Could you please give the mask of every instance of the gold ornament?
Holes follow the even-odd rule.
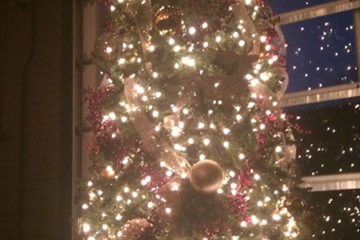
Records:
[[[223,177],[224,179],[224,174],[222,169],[220,165],[216,162],[212,160],[201,160],[192,167],[190,171],[190,182],[193,187],[197,190],[206,193],[213,193],[217,191],[222,185]]]
[[[162,35],[169,34],[173,34],[181,30],[182,18],[182,12],[178,9],[174,7],[170,6],[166,7],[162,7],[155,13],[154,20],[154,25],[156,30]]]
[[[136,218],[138,219],[133,219],[128,221],[122,226],[120,230],[121,234],[120,235],[119,240],[138,240],[143,239],[145,240],[144,237],[146,233],[146,229],[152,226],[151,225],[146,219]]]

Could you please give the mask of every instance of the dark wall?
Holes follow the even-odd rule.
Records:
[[[72,144],[71,140],[72,82],[72,0],[0,0],[0,7],[0,239],[7,240],[43,240],[66,240],[71,238],[71,180]]]

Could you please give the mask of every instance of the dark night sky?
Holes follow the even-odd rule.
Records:
[[[356,62],[355,39],[353,25],[353,16],[352,11],[345,12],[308,20],[291,24],[283,25],[282,29],[286,39],[287,45],[287,68],[289,73],[290,83],[287,91],[291,92],[349,83],[356,80]],[[304,8],[332,1],[326,0],[271,0],[271,5],[275,14],[281,13]]]

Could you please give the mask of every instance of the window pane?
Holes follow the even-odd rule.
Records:
[[[282,28],[287,44],[287,68],[290,80],[287,92],[292,92],[355,82],[357,73],[356,60],[356,51],[354,30],[353,23],[353,15],[352,11],[348,11],[340,13],[291,24],[283,25]]]
[[[297,130],[293,131],[298,142],[297,149],[297,160],[302,168],[302,173],[304,176],[358,172],[360,171],[360,111],[359,97],[356,102],[344,103],[340,105],[333,105],[341,103],[341,101],[337,101],[310,106],[306,106],[302,108],[296,107],[285,109],[292,123]]]
[[[274,13],[277,14],[286,12],[300,9],[325,3],[330,2],[335,0],[272,0],[270,4]],[[292,1],[291,2],[291,3],[288,2]]]
[[[360,198],[360,190],[348,190],[346,191],[318,192],[311,194],[311,205],[315,206],[315,211],[320,212],[322,218],[322,222],[314,222],[314,224],[318,224],[320,230],[319,231],[314,239],[321,240],[327,240],[331,239],[342,240],[355,240],[360,239],[360,216],[359,212]]]
[[[291,92],[349,83],[356,81],[357,68],[356,65],[356,51],[354,30],[353,23],[353,15],[352,11],[349,11],[291,24],[283,25],[282,28],[287,44],[287,68],[290,80],[287,92]]]

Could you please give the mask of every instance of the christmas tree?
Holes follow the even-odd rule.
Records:
[[[84,185],[80,216],[78,221],[82,239],[92,240],[115,239],[137,240],[166,239],[176,240],[245,239],[277,240],[288,239],[310,239],[307,224],[309,217],[303,197],[305,191],[298,187],[299,179],[295,158],[294,139],[285,115],[278,106],[278,102],[286,88],[288,79],[285,69],[284,43],[281,32],[276,26],[267,3],[262,0],[114,0],[105,3],[109,11],[109,29],[97,42],[93,56],[104,73],[103,84],[97,89],[88,91],[89,113],[88,122],[94,133],[94,141],[89,147],[93,160],[92,179]]]

